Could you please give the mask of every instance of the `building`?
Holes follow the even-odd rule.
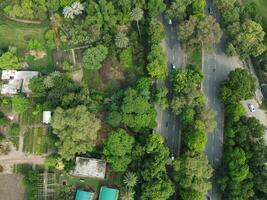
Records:
[[[93,193],[91,192],[86,191],[79,189],[76,191],[75,200],[92,200],[93,198]]]
[[[43,124],[49,124],[51,121],[51,111],[43,111]]]
[[[39,74],[39,72],[33,71],[25,71],[7,70],[2,70],[2,73],[1,78],[3,82],[2,86],[1,87],[1,94],[6,95],[11,95],[19,93],[24,93],[29,94],[30,92],[29,88],[28,87],[30,80],[34,77],[38,76]]]
[[[90,158],[82,157],[76,157],[76,165],[74,170],[72,173],[72,175],[82,177],[88,177],[104,179],[105,178],[106,168],[106,162],[102,160]]]
[[[119,190],[103,186],[102,186],[100,191],[99,200],[118,200],[119,196]]]

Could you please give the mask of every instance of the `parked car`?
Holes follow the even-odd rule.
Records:
[[[169,19],[169,23],[168,21],[169,25],[172,25],[172,19]]]
[[[171,155],[171,159],[174,160],[175,158],[173,152]]]
[[[175,69],[176,68],[175,64],[172,63],[171,66],[172,69]]]
[[[213,10],[210,6],[208,9],[209,14],[212,15],[213,15]]]
[[[248,107],[251,112],[255,112],[255,110],[256,110],[254,105],[250,103],[249,102]]]

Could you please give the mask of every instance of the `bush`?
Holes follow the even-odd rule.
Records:
[[[15,123],[11,125],[8,135],[11,137],[18,137],[19,135],[20,129],[19,124],[15,124]]]
[[[14,110],[15,111],[19,113],[23,113],[24,112],[30,107],[30,103],[28,99],[26,97],[22,96],[13,96],[12,99],[12,107]]]
[[[131,48],[127,48],[127,49],[122,50],[119,56],[120,64],[124,67],[131,67],[133,65],[132,50]]]

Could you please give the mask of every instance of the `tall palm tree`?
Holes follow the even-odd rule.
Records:
[[[120,197],[120,200],[134,200],[134,196],[135,192],[131,189],[127,189],[127,188],[123,190]]]
[[[141,8],[137,7],[135,8],[134,8],[130,14],[131,15],[131,19],[135,21],[136,21],[139,34],[140,37],[141,34],[140,33],[139,22],[143,17],[144,12]]]
[[[127,172],[124,176],[124,180],[123,181],[125,185],[129,188],[132,188],[136,185],[137,181],[137,177],[135,173],[131,172]]]
[[[126,35],[126,34],[122,32],[118,32],[115,38],[115,45],[120,48],[126,48],[128,46],[129,40]]]

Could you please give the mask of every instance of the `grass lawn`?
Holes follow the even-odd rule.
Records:
[[[40,42],[45,46],[45,41],[44,34],[48,27],[49,26],[45,25],[39,24],[41,25],[26,24],[13,21],[6,18],[2,15],[0,13],[0,49],[5,49],[10,45],[12,45],[18,48],[18,54],[20,57],[24,57],[25,50],[27,50],[28,42],[31,38],[37,39]],[[26,60],[30,66],[30,69],[35,70],[41,71],[45,71],[52,70],[53,62],[52,57],[52,53],[51,51],[47,51],[47,56],[43,59],[34,60],[33,58],[29,57]]]
[[[27,130],[24,134],[23,152],[31,153],[40,154],[46,153],[48,149],[47,140],[47,132],[48,132],[46,128],[38,127],[36,128],[27,128]]]

